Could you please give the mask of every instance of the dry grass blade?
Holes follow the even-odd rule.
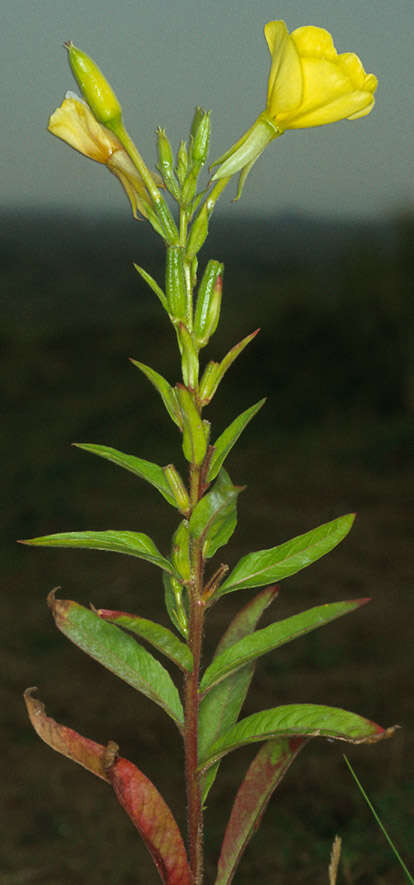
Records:
[[[338,871],[341,853],[342,843],[342,839],[337,835],[336,835],[332,846],[329,869],[329,885],[336,885]]]

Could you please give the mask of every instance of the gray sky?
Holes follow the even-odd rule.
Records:
[[[270,58],[263,34],[263,24],[272,19],[285,19],[290,30],[306,23],[330,29],[339,52],[354,51],[359,55],[367,72],[374,72],[380,80],[373,114],[361,120],[288,133],[270,145],[250,175],[240,207],[254,212],[285,211],[365,217],[383,216],[414,206],[412,36],[414,25],[413,0],[278,0],[146,0],[116,0],[110,4],[97,0],[0,0],[0,56],[2,103],[2,159],[0,177],[0,204],[31,208],[38,206],[109,212],[129,209],[119,185],[103,168],[83,158],[45,131],[48,116],[60,103],[67,89],[76,89],[62,44],[69,39],[93,56],[113,86],[123,106],[126,124],[150,166],[155,164],[155,127],[164,126],[175,147],[186,132],[196,103],[213,110],[212,160],[225,151],[245,130],[264,107]],[[230,188],[221,201],[229,209]]]

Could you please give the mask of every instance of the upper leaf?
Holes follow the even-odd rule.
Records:
[[[260,749],[253,760],[237,793],[226,829],[221,849],[215,885],[230,885],[242,855],[250,839],[256,831],[272,794],[307,741],[307,738],[284,738],[267,741]]]
[[[216,593],[216,597],[243,588],[252,588],[262,586],[268,583],[281,580],[298,572],[319,559],[331,550],[348,534],[355,518],[355,514],[347,514],[284,543],[278,546],[248,554],[241,559],[229,576],[220,586]]]
[[[201,542],[202,546],[203,558],[209,558],[213,556],[219,547],[225,545],[233,533],[237,523],[237,498],[242,489],[233,485],[229,476],[224,469],[222,469],[212,489],[202,497],[196,506],[189,521],[189,528],[191,537]]]
[[[97,613],[103,620],[124,628],[145,639],[182,669],[187,672],[193,672],[193,657],[189,647],[175,636],[172,631],[162,625],[145,618],[123,612],[104,609],[98,609]]]
[[[26,545],[39,546],[90,549],[121,553],[133,556],[152,562],[168,572],[173,574],[173,568],[169,560],[163,557],[150,537],[145,534],[128,531],[104,530],[106,531],[91,531],[59,533],[21,541]]]
[[[232,728],[210,747],[206,758],[202,760],[199,769],[204,772],[219,759],[227,753],[244,745],[272,738],[293,737],[316,737],[320,736],[355,743],[372,743],[391,736],[395,728],[384,730],[378,725],[356,714],[337,708],[311,704],[290,704],[254,713],[235,724]]]
[[[167,712],[181,731],[184,721],[184,714],[178,691],[166,669],[145,649],[133,638],[115,626],[102,620],[95,612],[71,600],[56,600],[53,592],[47,597],[57,628],[74,643],[91,657],[130,685],[150,698]]]
[[[240,667],[268,652],[275,649],[352,611],[367,603],[369,599],[354,600],[321,605],[274,623],[243,638],[214,658],[212,662],[205,672],[201,682],[200,688],[202,692],[207,691]]]
[[[154,463],[103,445],[74,443],[76,447],[104,458],[119,466],[144,479],[157,489],[169,504],[175,507],[176,502],[162,467]]]
[[[176,391],[162,375],[150,367],[134,359],[130,358],[132,364],[141,370],[141,371],[153,385],[159,393],[166,409],[175,424],[182,429],[182,422],[180,410],[177,400]]]
[[[254,416],[259,411],[266,401],[265,397],[255,404],[241,413],[223,432],[218,438],[214,444],[214,449],[209,466],[207,480],[211,481],[217,476],[224,461],[239,437],[246,426]]]

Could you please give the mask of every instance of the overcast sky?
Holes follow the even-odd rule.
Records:
[[[359,55],[367,72],[374,72],[380,78],[375,109],[367,118],[288,133],[270,145],[248,179],[242,207],[253,212],[298,211],[339,216],[379,217],[414,206],[413,146],[414,124],[412,36],[414,28],[414,0],[270,0],[118,0],[109,4],[98,0],[0,0],[0,55],[2,103],[1,204],[32,208],[36,206],[107,213],[127,208],[121,187],[103,168],[83,158],[45,131],[49,114],[59,105],[67,89],[76,89],[62,44],[69,39],[93,56],[113,86],[123,106],[126,123],[150,166],[155,164],[155,127],[165,127],[175,147],[186,132],[196,103],[212,110],[213,130],[211,160],[222,153],[241,135],[264,107],[270,58],[263,34],[263,24],[272,19],[285,19],[290,30],[305,24],[321,25],[332,32],[338,52],[353,51]],[[229,209],[231,193],[226,192],[222,203]]]

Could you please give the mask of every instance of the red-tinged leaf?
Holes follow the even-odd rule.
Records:
[[[108,774],[118,800],[131,819],[144,841],[153,859],[162,881],[166,885],[191,885],[191,875],[184,844],[179,830],[171,811],[158,791],[152,783],[139,769],[126,759],[119,758],[108,770]]]
[[[84,767],[111,785],[119,802],[131,819],[144,841],[152,857],[164,885],[191,885],[191,875],[183,840],[173,814],[163,798],[154,785],[137,767],[127,760],[118,756],[116,744],[110,741],[106,747],[82,736],[72,729],[58,723],[46,715],[44,704],[33,696],[34,688],[28,688],[23,695],[31,722],[38,735],[53,749]]]
[[[297,737],[288,739],[278,739],[266,742],[254,758],[239,789],[234,802],[223,840],[217,871],[216,885],[229,885],[233,878],[242,855],[249,841],[257,829],[271,796],[302,748],[307,742],[306,738]]]
[[[24,693],[24,698],[29,717],[34,729],[42,740],[57,752],[74,761],[104,780],[109,781],[105,768],[105,747],[89,739],[82,736],[72,729],[58,723],[46,715],[44,704],[32,695],[37,688],[28,688]]]

